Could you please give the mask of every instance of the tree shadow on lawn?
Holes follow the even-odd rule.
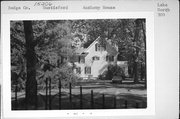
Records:
[[[82,109],[127,109],[125,108],[132,109],[137,108],[137,103],[139,109],[146,108],[147,104],[147,100],[146,97],[141,97],[138,95],[134,95],[126,94],[116,95],[116,102],[114,96],[115,95],[104,95],[104,107],[103,104],[103,95],[100,93],[94,93],[93,98],[93,107],[92,104],[91,95],[90,93],[84,94],[82,96],[82,106],[80,106],[81,101],[80,99],[80,95],[78,94],[75,95],[74,93],[72,96],[72,101],[70,102],[69,94],[67,93],[62,93],[61,97],[61,110]],[[45,110],[45,95],[38,95],[38,102],[37,107],[33,106],[30,106],[26,107],[25,100],[24,98],[19,98],[18,100],[17,107],[15,107],[15,101],[12,101],[12,110],[36,110],[34,109],[41,110]],[[51,109],[54,110],[59,110],[59,95],[57,94],[50,97],[52,98],[51,101]],[[126,104],[126,100],[127,102],[127,107]]]
[[[133,89],[146,90],[146,87],[145,89],[144,84],[140,84],[128,83],[117,84],[113,83],[97,83],[91,84],[93,83],[89,84],[87,83],[86,85],[82,85],[83,89],[89,89],[102,88],[102,89],[105,88],[124,88]]]

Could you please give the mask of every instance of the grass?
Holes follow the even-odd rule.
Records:
[[[93,109],[104,109],[102,108],[108,109],[112,109],[116,108],[121,109],[126,108],[125,101],[127,101],[127,108],[136,108],[137,106],[140,108],[146,108],[147,104],[147,93],[145,87],[144,89],[144,84],[138,83],[140,84],[134,84],[130,82],[123,82],[123,84],[114,84],[109,81],[101,81],[97,82],[79,82],[78,85],[73,88],[72,89],[72,100],[70,103],[69,93],[69,89],[62,89],[61,100],[61,109]],[[14,93],[12,93],[12,109],[27,109],[27,108],[25,108],[24,96],[25,98],[24,92],[19,92],[18,95],[18,103],[16,107],[15,108]],[[55,110],[59,109],[59,100],[58,89],[53,89],[51,95],[52,103],[51,107],[54,111]],[[45,108],[45,100],[46,98],[44,89],[40,91],[38,91],[38,104],[37,109],[40,110],[44,110]],[[82,92],[82,107],[80,107],[80,86],[81,84],[83,89]],[[93,90],[93,105],[92,107],[91,96],[91,90]],[[29,109],[33,109],[36,107],[28,107],[28,110]],[[103,104],[103,93],[104,95],[104,107]],[[116,102],[115,100],[116,97]]]

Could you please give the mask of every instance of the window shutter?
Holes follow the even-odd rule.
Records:
[[[79,55],[78,60],[79,64],[81,59]]]
[[[86,66],[85,68],[85,75],[86,73]]]
[[[108,56],[106,56],[106,61],[108,61]]]
[[[114,56],[112,56],[112,61],[114,61]]]
[[[81,67],[79,67],[78,70],[79,70],[79,74],[81,74]]]
[[[97,51],[97,42],[95,45],[95,51]]]

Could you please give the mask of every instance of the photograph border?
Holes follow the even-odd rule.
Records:
[[[2,65],[3,69],[2,71],[3,79],[2,84],[3,100],[3,116],[6,117],[70,117],[74,116],[72,117],[93,116],[127,116],[142,115],[140,116],[147,115],[155,115],[155,77],[154,54],[154,16],[153,12],[101,12],[95,13],[91,12],[87,13],[83,12],[84,13],[53,13],[49,14],[45,13],[37,14],[2,14],[1,28],[2,34]],[[39,110],[31,111],[27,110],[21,111],[12,111],[11,108],[11,88],[10,71],[11,67],[10,62],[11,62],[10,57],[10,21],[15,20],[64,20],[87,19],[130,19],[132,18],[145,18],[146,20],[146,31],[147,45],[147,81],[147,108],[145,109],[109,109],[101,110],[103,109],[97,110],[43,110]]]

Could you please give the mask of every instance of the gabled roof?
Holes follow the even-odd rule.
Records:
[[[96,43],[96,40],[97,42],[100,38],[100,36],[90,44],[85,50],[86,51]]]
[[[87,55],[88,53],[88,49],[90,49],[94,44],[95,46],[95,44],[100,38],[100,36],[90,44],[89,47],[85,48],[87,49],[83,48],[80,48],[76,50],[76,54],[79,55],[83,55],[83,54]],[[118,53],[117,49],[113,46],[105,39],[106,42],[108,47],[107,50],[111,53],[109,54],[116,55]]]
[[[106,39],[104,39],[106,42],[108,47],[111,47],[112,52],[110,53],[114,54],[114,55],[118,53],[118,51],[113,45],[112,47],[112,43],[111,45]],[[100,35],[97,39],[90,44],[88,48],[85,49],[85,52],[87,52],[89,48],[93,46],[94,44],[95,46],[96,41],[98,41],[100,39]],[[110,49],[109,48],[109,50],[110,50]]]

